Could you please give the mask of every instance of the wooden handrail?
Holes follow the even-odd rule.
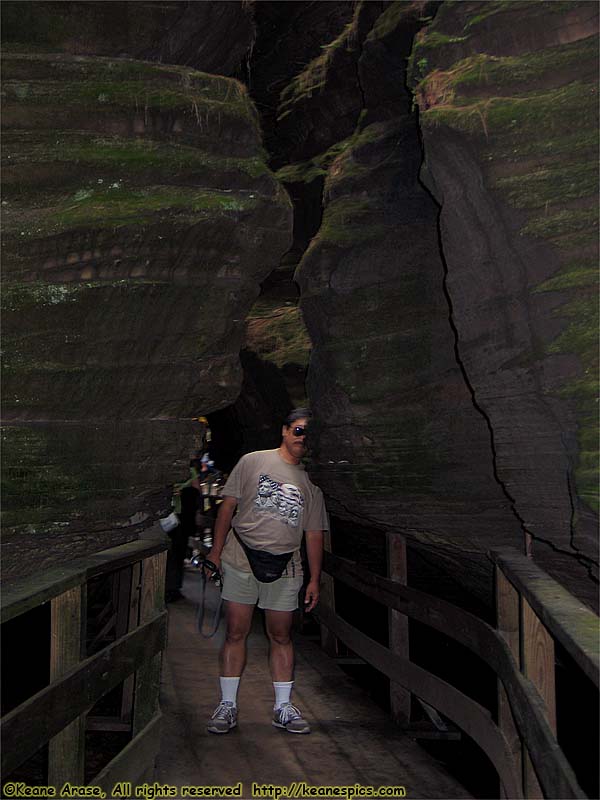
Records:
[[[478,617],[438,598],[359,568],[355,563],[326,552],[324,556],[324,571],[330,575],[380,603],[441,632],[467,647],[492,668],[504,685],[518,730],[528,747],[546,797],[551,798],[585,798],[585,794],[579,785],[576,776],[558,744],[546,717],[546,708],[534,685],[521,672],[507,644],[497,631]],[[419,687],[414,685],[408,676],[405,687],[419,696]],[[495,764],[498,760],[482,742],[481,746]],[[460,725],[460,720],[440,707],[439,709]],[[363,656],[369,662],[369,647]],[[342,640],[349,634],[345,627]],[[400,684],[403,677],[394,677]],[[422,697],[435,707],[436,703]]]
[[[458,724],[475,741],[484,742],[482,748],[494,765],[504,784],[510,792],[510,797],[519,800],[523,797],[514,775],[515,767],[508,745],[501,732],[493,722],[489,711],[454,687],[416,664],[391,653],[389,649],[378,643],[323,607],[317,606],[316,616],[356,653],[389,678],[396,681]]]
[[[36,573],[4,584],[0,589],[0,623],[6,622],[50,600],[75,586],[81,586],[93,577],[113,571],[166,550],[165,540],[159,539],[148,539],[131,542],[77,559],[64,566],[45,571],[42,576]]]
[[[12,620],[43,604],[50,603],[50,683],[1,718],[3,780],[48,742],[48,785],[61,785],[65,781],[82,784],[84,772],[84,725],[86,714],[102,696],[123,682],[122,713],[133,738],[127,747],[105,767],[98,779],[109,784],[113,775],[141,776],[151,763],[158,750],[160,715],[158,704],[161,652],[166,646],[167,613],[164,609],[164,577],[167,542],[159,539],[135,541],[84,557],[41,575],[31,575],[2,587],[2,623]],[[119,623],[114,641],[87,657],[85,647],[86,585],[91,579],[111,574],[111,585],[116,591]]]
[[[592,610],[580,602],[555,580],[529,559],[525,558],[516,549],[506,548],[490,551],[490,556],[518,591],[527,601],[548,630],[562,645],[580,668],[598,688],[600,684],[600,645],[598,617]]]

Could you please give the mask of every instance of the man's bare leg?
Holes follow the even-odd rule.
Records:
[[[246,641],[251,625],[254,605],[241,604],[226,600],[226,637],[220,655],[220,680],[222,699],[207,725],[207,730],[212,733],[223,734],[228,732],[237,725],[237,692],[240,680],[246,661]]]
[[[273,725],[279,728],[283,728],[292,733],[303,734],[310,733],[310,727],[297,708],[291,704],[290,697],[293,686],[294,660],[294,651],[291,636],[291,631],[294,612],[268,610],[265,612],[267,633],[270,641],[270,654],[269,661],[275,695],[275,704],[273,714]]]
[[[292,681],[294,668],[294,651],[291,636],[291,631],[294,611],[282,611],[266,610],[265,613],[267,634],[270,641],[270,647],[269,662],[272,680],[276,682]]]
[[[225,677],[241,677],[246,663],[246,641],[251,627],[254,605],[238,603],[231,601],[225,601],[226,609],[226,637],[220,655],[220,676]]]

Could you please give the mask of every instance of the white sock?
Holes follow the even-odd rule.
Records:
[[[274,710],[278,710],[282,705],[289,702],[294,681],[287,682],[273,682],[273,685],[275,693],[275,701]]]
[[[222,702],[230,702],[235,706],[237,706],[237,693],[240,681],[240,677],[219,677],[222,696]]]

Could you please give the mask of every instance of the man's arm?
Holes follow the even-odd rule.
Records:
[[[319,598],[321,572],[323,557],[323,546],[324,538],[322,529],[315,531],[306,531],[306,547],[307,557],[310,573],[310,580],[306,590],[305,603],[305,611],[310,612],[317,605]]]
[[[235,497],[226,496],[220,505],[217,518],[215,522],[213,537],[213,544],[211,549],[207,556],[207,560],[211,561],[218,567],[220,567],[221,561],[221,554],[229,531],[231,526],[231,521],[236,508],[238,501]]]

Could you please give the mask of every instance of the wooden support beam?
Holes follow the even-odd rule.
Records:
[[[398,533],[388,532],[386,536],[387,558],[387,569],[388,577],[403,585],[407,585],[407,562],[406,541],[404,536]],[[408,617],[394,609],[388,608],[388,617],[389,648],[393,654],[409,660],[409,622]],[[411,711],[411,693],[397,681],[390,680],[390,712],[393,719],[403,727],[409,726]]]
[[[520,669],[520,601],[519,594],[505,577],[501,569],[496,565],[495,575],[497,630],[500,635],[506,642],[515,662],[516,668]],[[522,742],[511,709],[509,699],[502,681],[498,679],[497,683],[498,699],[498,725],[506,740],[515,762],[520,779],[521,786],[523,784],[522,771]],[[509,798],[506,787],[501,786],[501,798]]]
[[[51,606],[50,684],[54,682],[71,669],[79,664],[84,654],[85,639],[84,632],[85,618],[82,597],[84,593],[81,586],[77,586],[52,599]],[[67,781],[82,785],[84,776],[85,736],[85,715],[81,715],[50,740],[48,758],[48,786],[61,786]]]
[[[139,625],[139,615],[141,584],[142,562],[137,562],[131,566],[128,585],[129,593],[127,600],[128,613],[127,624],[127,631],[132,631]],[[121,720],[130,725],[133,715],[133,703],[135,683],[135,675],[132,674],[124,680],[121,707]]]
[[[142,666],[136,673],[133,708],[132,729],[134,737],[140,734],[143,730],[158,713],[159,709],[158,705],[162,657],[162,652],[159,652],[149,661]],[[143,625],[160,614],[164,608],[164,595],[166,560],[166,551],[147,558],[142,563],[142,569],[139,623]]]
[[[335,601],[334,578],[323,571],[321,579],[320,594],[320,603],[324,604],[335,612]],[[339,648],[339,643],[336,636],[321,622],[320,625],[320,634],[321,648],[330,656],[335,658],[340,655]],[[331,536],[330,530],[324,531],[324,548],[325,552],[332,553]]]
[[[556,720],[555,676],[555,666],[554,641],[525,598],[522,598],[522,669],[525,676],[530,679],[537,689],[545,705],[545,715],[555,736],[557,731]],[[524,760],[524,781],[525,797],[543,800],[544,796],[530,757],[526,754]]]

